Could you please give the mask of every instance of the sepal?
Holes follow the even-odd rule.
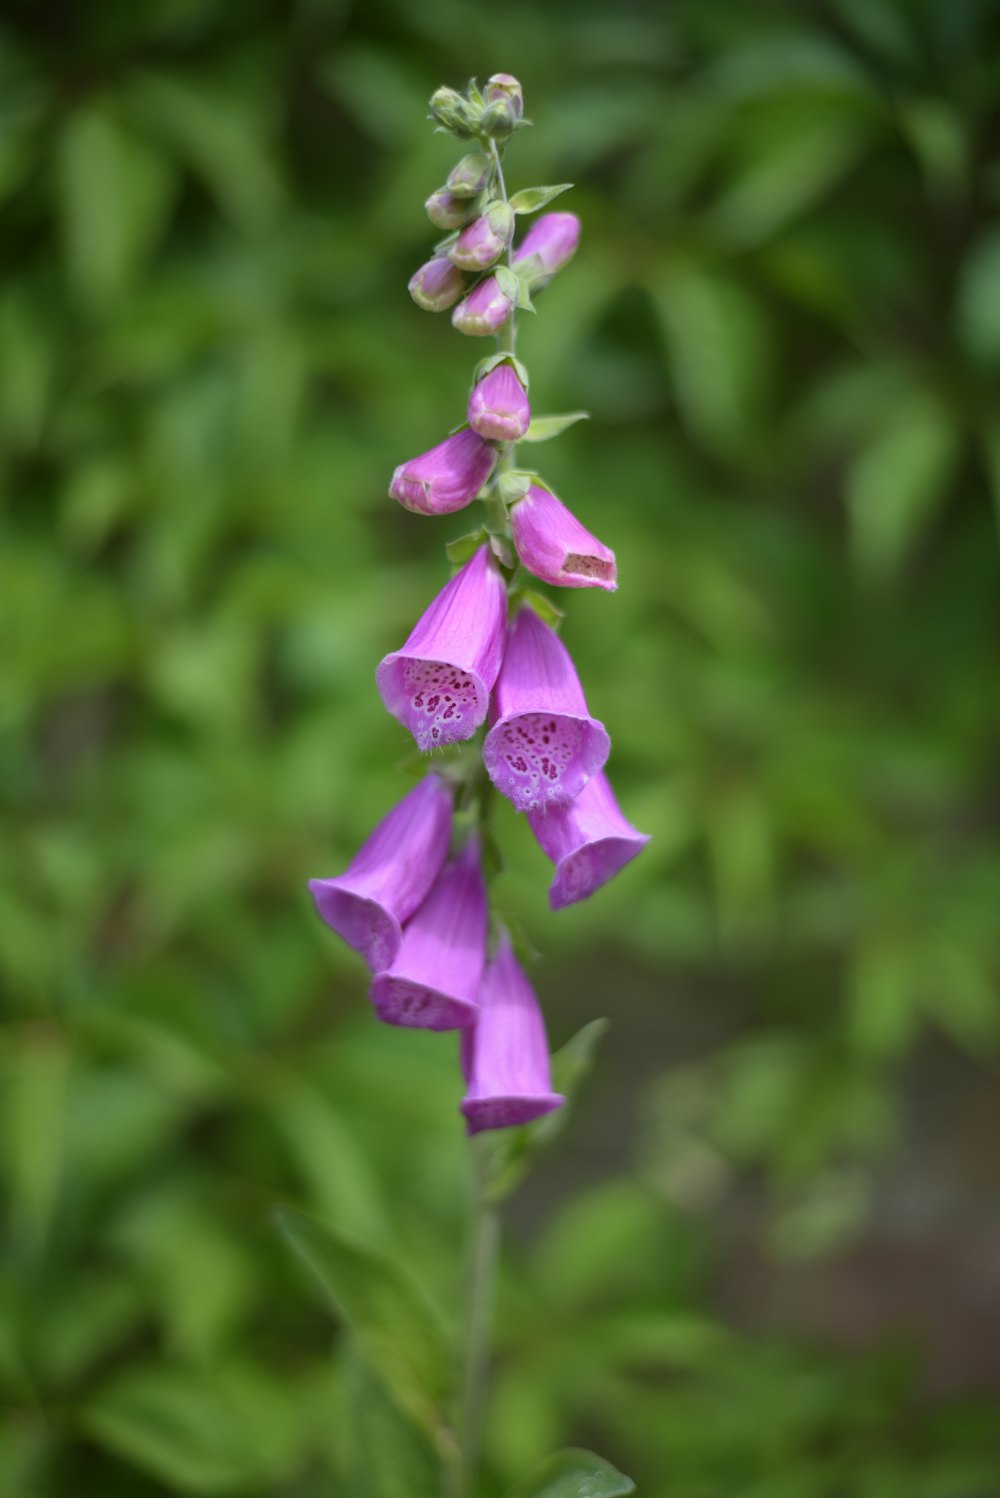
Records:
[[[546,206],[558,196],[573,187],[572,183],[524,188],[510,196],[509,203],[515,214],[521,215],[534,213]]]
[[[589,419],[590,413],[582,410],[573,412],[533,417],[522,439],[527,442],[539,443],[551,440],[578,422]]]

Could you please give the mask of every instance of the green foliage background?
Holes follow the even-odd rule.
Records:
[[[599,1013],[614,1024],[569,1128],[513,1202],[484,1490],[498,1494],[558,1444],[593,1443],[658,1498],[997,1498],[1000,1452],[987,1397],[997,1389],[997,1116],[1000,666],[1000,13],[988,0],[510,4],[223,0],[8,1],[0,21],[0,703],[3,1267],[0,1271],[0,1495],[429,1495],[438,1481],[416,1400],[399,1402],[398,1363],[328,1319],[272,1224],[277,1201],[302,1205],[351,1242],[400,1260],[455,1326],[466,1181],[452,1039],[379,1029],[370,1018],[361,967],[310,915],[304,878],[339,870],[401,789],[402,730],[380,708],[372,672],[444,579],[442,541],[468,527],[408,516],[384,498],[390,470],[460,421],[476,344],[411,305],[404,285],[434,237],[420,206],[454,156],[423,118],[432,87],[505,68],[522,77],[533,121],[508,154],[512,186],[572,179],[585,238],[521,338],[537,408],[595,413],[540,455],[547,478],[619,555],[620,593],[570,596],[564,633],[615,745],[612,769],[625,810],[654,840],[640,861],[591,903],[552,917],[543,898],[549,867],[511,813],[499,828],[510,861],[498,894],[546,957],[533,972],[556,1045]]]

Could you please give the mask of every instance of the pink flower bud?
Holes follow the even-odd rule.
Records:
[[[467,281],[466,277],[445,255],[434,258],[419,268],[408,284],[409,293],[418,306],[432,312],[442,311],[452,306],[463,294]]]
[[[458,855],[443,867],[427,897],[403,931],[400,949],[389,968],[375,977],[369,993],[381,1019],[390,1024],[440,1031],[466,1027],[474,1022],[479,1012],[477,1001],[484,967],[487,930],[487,898],[481,870],[478,837],[473,836]]]
[[[376,684],[387,710],[411,731],[419,749],[423,752],[471,737],[485,720],[491,693],[499,671],[504,645],[507,605],[505,585],[487,546],[482,546],[430,604],[401,649],[386,656],[376,670]]]
[[[400,948],[402,924],[411,917],[427,895],[447,854],[452,822],[452,793],[438,776],[431,774],[418,784],[379,823],[342,876],[308,882],[320,918],[365,958],[374,973],[390,966]]]
[[[487,104],[504,103],[508,108],[509,113],[513,120],[518,121],[523,118],[524,105],[522,88],[518,80],[512,75],[505,73],[496,73],[488,80],[482,93]]]
[[[398,466],[394,472],[388,493],[411,511],[427,515],[441,515],[451,513],[468,505],[477,495],[490,476],[497,460],[497,452],[473,431],[466,429],[450,436],[431,450]]]
[[[536,290],[548,284],[556,272],[571,259],[577,249],[580,233],[580,221],[576,215],[566,212],[554,212],[538,218],[514,254],[515,264],[531,262],[531,289]]]
[[[515,216],[508,203],[494,201],[483,215],[477,218],[464,229],[456,242],[449,250],[449,256],[453,263],[463,269],[472,271],[483,270],[494,264],[506,250],[513,236]]]
[[[598,587],[609,591],[618,588],[615,554],[587,530],[558,498],[544,488],[532,484],[522,499],[515,503],[510,512],[510,521],[515,548],[522,563],[533,575],[552,585],[570,587]]]
[[[490,706],[490,729],[483,746],[484,764],[494,784],[522,812],[570,802],[607,760],[611,743],[603,725],[589,715],[584,695],[568,652],[556,634],[527,606],[519,611],[509,629],[506,649]]]
[[[487,336],[497,333],[510,317],[513,303],[500,289],[495,276],[490,276],[481,282],[458,304],[452,315],[452,324],[458,331],[471,336]]]
[[[502,362],[489,371],[474,388],[468,402],[467,415],[470,427],[483,438],[501,442],[515,442],[524,436],[530,422],[530,408],[526,393],[512,365],[507,362]]]
[[[640,853],[650,837],[637,831],[621,813],[605,773],[598,770],[569,805],[540,812],[529,812],[528,820],[543,850],[556,864],[555,876],[549,891],[550,906],[557,910],[589,897]]]
[[[479,993],[480,1010],[474,1026],[462,1035],[462,1067],[468,1086],[461,1106],[470,1134],[527,1123],[560,1107],[565,1098],[552,1091],[550,1062],[544,1023],[537,999],[512,950],[509,937],[504,933],[497,951],[483,977]]]
[[[446,230],[460,229],[479,213],[479,199],[474,197],[457,196],[444,188],[440,188],[430,195],[424,206],[430,220],[436,227]]]
[[[468,198],[477,196],[486,188],[490,178],[491,166],[488,157],[481,153],[472,153],[463,157],[450,172],[446,181],[446,189],[457,198],[461,197]]]

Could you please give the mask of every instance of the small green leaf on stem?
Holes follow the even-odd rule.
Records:
[[[554,1454],[541,1463],[528,1478],[519,1483],[507,1494],[507,1498],[621,1498],[636,1491],[634,1483],[603,1459],[583,1449],[571,1448]]]
[[[471,558],[479,548],[483,544],[489,539],[487,531],[483,526],[476,530],[465,534],[446,543],[445,549],[448,560],[452,565],[461,566]]]
[[[548,625],[554,629],[558,628],[565,616],[564,611],[545,595],[535,590],[519,590],[512,597],[512,603],[516,601],[533,609],[536,614]]]
[[[533,213],[544,207],[559,195],[572,187],[572,183],[525,188],[512,195],[508,201],[516,214],[528,214]]]
[[[535,313],[536,309],[531,298],[531,290],[534,282],[532,273],[526,268],[519,266],[515,272],[515,277],[517,290],[516,295],[516,305],[518,309]]]
[[[535,417],[531,421],[522,441],[540,443],[556,437],[573,425],[581,421],[589,419],[589,412],[583,411],[574,412]]]
[[[532,483],[534,475],[522,470],[513,470],[498,476],[497,487],[504,502],[509,505],[514,503],[526,494]]]
[[[452,1352],[437,1315],[416,1284],[401,1267],[385,1257],[360,1248],[334,1235],[321,1222],[294,1208],[281,1207],[276,1214],[277,1223],[296,1254],[301,1258],[338,1314],[352,1330],[366,1359],[383,1379],[404,1410],[431,1432],[442,1425],[441,1407],[447,1392]]]
[[[527,392],[529,385],[529,374],[524,364],[513,355],[508,352],[499,352],[485,358],[478,363],[475,369],[473,377],[473,387],[479,383],[488,374],[501,363],[506,362],[511,364],[520,382]]]
[[[519,305],[520,291],[520,285],[517,275],[506,265],[497,265],[492,272],[501,292],[515,305]]]

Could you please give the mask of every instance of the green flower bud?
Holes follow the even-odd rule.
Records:
[[[478,133],[478,111],[456,90],[443,86],[436,90],[428,103],[433,117],[437,119],[440,125],[460,139],[471,138]]]
[[[488,184],[491,168],[489,159],[481,153],[473,153],[463,157],[456,165],[448,176],[445,187],[454,197],[473,197],[483,191]]]
[[[509,102],[504,100],[497,100],[486,106],[482,113],[479,127],[482,132],[494,140],[506,140],[516,128],[518,121]]]
[[[518,80],[509,74],[498,73],[491,76],[484,90],[484,99],[487,104],[502,102],[507,105],[510,114],[515,123],[523,118],[524,109],[522,88]]]
[[[462,227],[478,214],[481,201],[479,197],[458,196],[446,188],[441,188],[432,193],[425,203],[425,209],[431,221],[436,227],[446,230],[454,230]]]

